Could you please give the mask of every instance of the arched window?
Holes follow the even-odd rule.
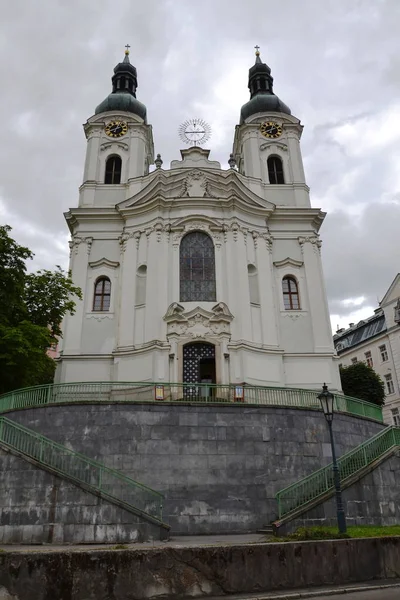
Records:
[[[282,281],[282,286],[284,305],[285,310],[296,310],[300,309],[299,297],[298,286],[297,282],[294,277],[289,276],[285,276]]]
[[[113,155],[108,158],[106,162],[105,171],[105,181],[104,179],[105,184],[119,184],[121,181],[121,176],[122,162],[121,158],[117,155]]]
[[[284,177],[282,160],[277,156],[270,156],[267,161],[269,180],[269,184],[284,184]]]
[[[202,232],[197,231],[188,234],[182,239],[180,247],[180,300],[184,302],[195,301],[216,301],[215,261],[213,241],[208,235]]]
[[[93,303],[93,311],[108,311],[110,307],[111,287],[111,283],[108,277],[100,277],[95,283]]]

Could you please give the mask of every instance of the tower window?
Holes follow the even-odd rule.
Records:
[[[108,277],[101,277],[96,281],[94,290],[93,307],[93,311],[108,311],[110,307],[111,287],[111,283]]]
[[[289,276],[285,276],[282,281],[283,298],[285,310],[300,310],[299,295],[297,282],[293,277]]]
[[[202,232],[197,231],[188,234],[182,239],[180,247],[180,300],[184,302],[195,301],[216,301],[215,259],[213,241],[208,235]]]
[[[281,159],[277,156],[270,156],[267,161],[268,172],[269,178],[269,184],[284,184],[283,164]]]
[[[106,162],[105,171],[105,177],[104,184],[119,184],[121,181],[122,159],[117,155],[113,155],[108,158]]]

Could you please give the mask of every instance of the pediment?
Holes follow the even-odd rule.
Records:
[[[278,268],[289,266],[293,267],[298,268],[302,267],[304,263],[301,261],[296,260],[289,257],[286,258],[280,261],[274,261],[274,266]]]
[[[90,268],[94,268],[103,267],[105,266],[111,268],[115,268],[119,267],[120,263],[116,261],[112,261],[104,257],[96,261],[90,262],[88,263]]]
[[[163,171],[159,169],[152,173],[152,177],[148,184],[134,196],[123,201],[116,206],[120,211],[141,206],[155,201],[167,203],[171,200],[184,203],[217,199],[228,204],[233,201],[242,205],[272,211],[276,208],[274,204],[258,196],[241,182],[237,172],[233,170],[219,172],[198,168],[189,169],[175,169],[171,171]]]
[[[397,274],[393,281],[382,300],[381,299],[380,306],[382,307],[390,303],[390,302],[397,301],[397,300],[400,296],[400,273],[398,274]]]

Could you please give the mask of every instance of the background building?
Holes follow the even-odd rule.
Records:
[[[339,358],[339,365],[347,366],[363,360],[377,372],[385,383],[386,400],[383,409],[384,420],[390,424],[400,425],[400,300],[400,273],[394,280],[380,303],[373,316],[356,324],[351,323],[349,329],[339,329],[334,336],[334,342]]]

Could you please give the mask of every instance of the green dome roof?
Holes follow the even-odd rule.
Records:
[[[122,111],[134,113],[139,116],[145,121],[146,119],[146,109],[145,105],[138,101],[134,96],[129,93],[123,92],[118,93],[112,93],[96,107],[95,114],[97,114],[108,111]]]
[[[241,122],[245,121],[250,116],[257,113],[266,112],[279,112],[291,115],[291,109],[274,94],[263,93],[259,93],[255,96],[241,108]]]
[[[114,74],[112,77],[112,93],[96,107],[95,114],[111,111],[120,111],[129,112],[137,115],[146,121],[146,107],[136,99],[137,79],[137,72],[135,67],[130,63],[128,45],[122,62],[117,64],[114,70]]]
[[[291,115],[291,111],[289,107],[278,98],[273,92],[273,79],[270,67],[261,61],[260,54],[257,47],[255,64],[249,69],[249,81],[248,85],[250,93],[250,100],[246,104],[242,106],[240,122],[242,123],[251,115],[263,112],[279,112]]]

